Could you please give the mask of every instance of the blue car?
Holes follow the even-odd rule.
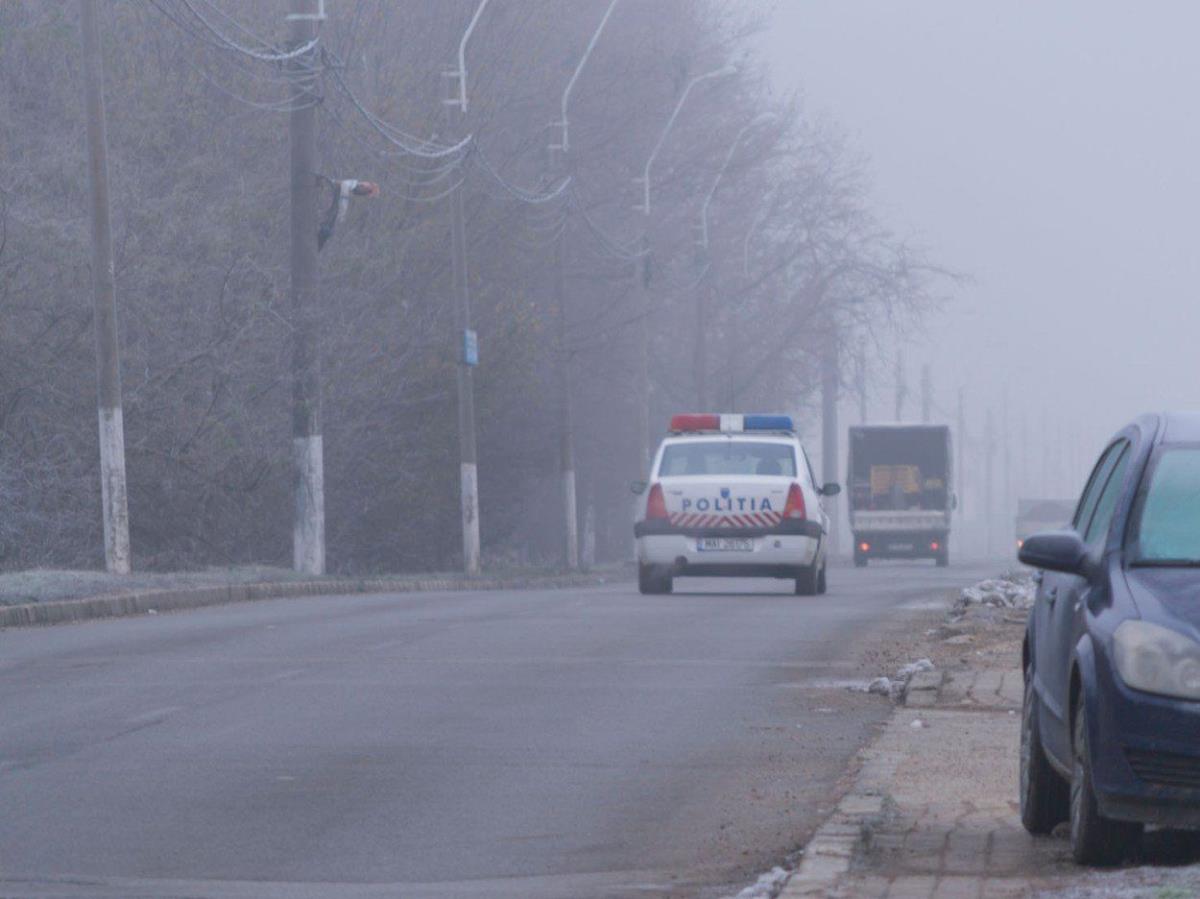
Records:
[[[1029,536],[1019,551],[1020,562],[1036,568],[1037,592],[1023,647],[1025,690],[1020,753],[1020,802],[1023,825],[1038,835],[1069,819],[1072,853],[1080,864],[1116,864],[1139,841],[1144,825],[1200,829],[1200,414],[1166,414],[1141,417],[1114,436],[1096,463],[1068,528]]]

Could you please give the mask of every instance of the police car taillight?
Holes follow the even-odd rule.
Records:
[[[646,519],[667,519],[668,515],[665,502],[665,497],[660,483],[655,483],[651,487],[648,495],[646,513]]]
[[[794,483],[790,486],[783,514],[784,519],[806,519],[806,508],[802,490],[798,484]]]

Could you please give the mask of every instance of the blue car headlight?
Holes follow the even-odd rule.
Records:
[[[1118,626],[1113,637],[1114,662],[1121,678],[1131,688],[1160,695],[1185,699],[1200,700],[1200,643],[1176,631],[1140,620],[1127,620]]]

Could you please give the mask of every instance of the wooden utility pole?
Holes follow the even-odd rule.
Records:
[[[318,246],[315,105],[318,98],[314,51],[296,57],[289,62],[293,84],[289,125],[290,157],[290,282],[292,325],[292,418],[294,514],[293,541],[294,570],[317,576],[325,572],[325,531],[319,335],[320,296],[317,263]],[[315,0],[290,0],[289,45],[293,49],[310,43],[316,36],[318,8]]]
[[[105,111],[103,92],[103,74],[98,19],[98,0],[80,0],[91,212],[94,327],[97,361],[98,410],[102,510],[106,568],[110,573],[129,574],[131,567],[116,298],[114,264],[111,230]]]

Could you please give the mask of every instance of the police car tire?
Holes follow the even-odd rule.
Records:
[[[662,573],[656,570],[654,566],[639,563],[638,570],[638,580],[640,593],[647,595],[671,594],[673,587],[673,579],[669,573]]]
[[[813,565],[799,568],[795,582],[795,594],[803,596],[812,596],[818,594],[819,582],[818,566],[814,561]]]

